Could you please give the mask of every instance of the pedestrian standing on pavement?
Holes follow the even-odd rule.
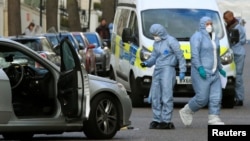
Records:
[[[24,35],[34,35],[35,31],[35,25],[32,21],[26,28],[24,32]]]
[[[96,29],[96,32],[99,34],[103,41],[106,41],[109,47],[110,47],[110,37],[111,39],[110,34],[110,30],[107,24],[107,22],[105,18],[102,18],[100,24]]]
[[[220,113],[222,96],[222,89],[220,77],[220,73],[224,77],[226,77],[226,72],[222,68],[220,60],[220,47],[218,38],[213,30],[213,24],[211,18],[207,17],[202,17],[200,20],[199,31],[195,32],[190,39],[191,51],[191,75],[192,85],[195,92],[195,96],[189,100],[189,101],[179,112],[182,122],[187,126],[191,125],[193,118],[193,114],[199,110],[207,105],[209,110],[208,115],[208,124],[213,125],[222,125],[224,124],[219,117]]]
[[[166,30],[162,25],[158,24],[153,24],[150,28],[150,32],[154,38],[153,51],[149,59],[141,63],[141,67],[150,67],[155,65],[154,71],[152,77],[152,84],[150,89],[150,93],[148,98],[150,103],[152,104],[153,120],[150,124],[149,129],[174,129],[175,127],[173,123],[171,122],[173,109],[173,88],[175,84],[176,80],[176,71],[175,66],[179,63],[179,77],[182,81],[184,79],[186,70],[186,62],[183,55],[183,51],[180,49],[180,45],[177,39],[168,34]]]
[[[244,64],[246,52],[244,46],[246,43],[246,35],[244,27],[240,24],[240,23],[234,16],[233,12],[231,11],[226,11],[224,14],[224,19],[227,25],[226,26],[228,32],[230,33],[230,30],[235,29],[237,29],[239,32],[239,42],[232,44],[231,47],[233,51],[234,55],[234,59],[236,66],[236,73],[235,90],[236,95],[235,100],[235,106],[243,106],[244,96],[244,89],[243,74]]]

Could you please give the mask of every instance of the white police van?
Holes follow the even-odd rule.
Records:
[[[190,71],[191,61],[190,63],[191,56],[189,39],[198,28],[200,18],[204,16],[208,16],[212,18],[215,31],[220,40],[221,52],[221,60],[223,67],[227,74],[227,84],[225,89],[223,89],[223,96],[222,107],[231,108],[234,106],[234,96],[235,66],[232,50],[229,48],[230,44],[221,13],[215,0],[187,0],[189,1],[178,0],[118,0],[114,21],[114,27],[112,32],[111,51],[111,59],[110,78],[122,83],[130,94],[131,99],[134,107],[139,107],[144,105],[144,99],[148,97],[150,87],[152,79],[152,75],[154,67],[148,68],[142,68],[140,65],[141,62],[146,60],[150,57],[153,47],[153,37],[149,34],[149,29],[152,24],[157,23],[162,24],[167,30],[169,34],[177,38],[184,53],[187,64],[187,69],[186,76],[184,81],[180,81],[178,77],[176,77],[176,84],[174,88],[174,97],[190,97],[194,95],[194,92],[191,83]],[[178,67],[176,72],[178,75]]]

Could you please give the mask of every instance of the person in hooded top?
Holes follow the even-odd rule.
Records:
[[[150,124],[149,129],[174,129],[175,127],[173,123],[171,122],[173,109],[173,88],[175,84],[176,80],[176,70],[175,68],[178,63],[179,65],[179,77],[182,81],[184,79],[186,70],[186,63],[185,59],[183,55],[183,51],[180,49],[180,45],[176,38],[168,34],[166,29],[162,25],[158,24],[152,24],[149,31],[154,38],[153,49],[151,56],[149,59],[141,63],[141,67],[151,67],[155,65],[154,71],[152,77],[152,82],[148,99],[152,106],[153,118],[152,122]]]
[[[220,73],[224,77],[226,77],[226,72],[223,70],[220,59],[220,51],[219,40],[214,31],[213,30],[213,24],[211,18],[205,16],[200,19],[199,30],[194,33],[191,37],[190,41],[191,49],[191,75],[192,85],[195,92],[195,96],[190,99],[189,101],[179,112],[182,122],[187,126],[191,125],[193,118],[193,114],[202,108],[208,105],[208,125],[222,125],[224,124],[219,117],[220,113],[222,96],[222,89],[220,77]]]

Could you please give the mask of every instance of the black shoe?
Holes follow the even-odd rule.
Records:
[[[149,130],[150,129],[159,129],[157,128],[159,124],[159,123],[155,121],[152,121],[150,124]]]
[[[235,102],[235,106],[243,106],[243,101],[241,100],[237,100],[236,98]]]
[[[173,123],[171,122],[167,123],[165,122],[161,122],[157,127],[157,129],[175,129],[175,127]]]

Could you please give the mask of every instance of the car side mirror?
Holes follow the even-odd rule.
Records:
[[[84,45],[81,43],[79,43],[79,50],[83,50],[84,49]]]
[[[89,44],[87,48],[90,49],[96,48],[95,47],[95,45],[91,44]]]
[[[132,35],[132,30],[129,28],[124,28],[122,34],[122,38],[123,42],[133,42],[134,41],[134,37]]]
[[[229,32],[229,36],[230,42],[231,44],[235,44],[239,42],[239,37],[240,37],[238,29],[231,29]]]
[[[108,46],[107,42],[105,40],[102,44],[102,48],[104,48]]]

